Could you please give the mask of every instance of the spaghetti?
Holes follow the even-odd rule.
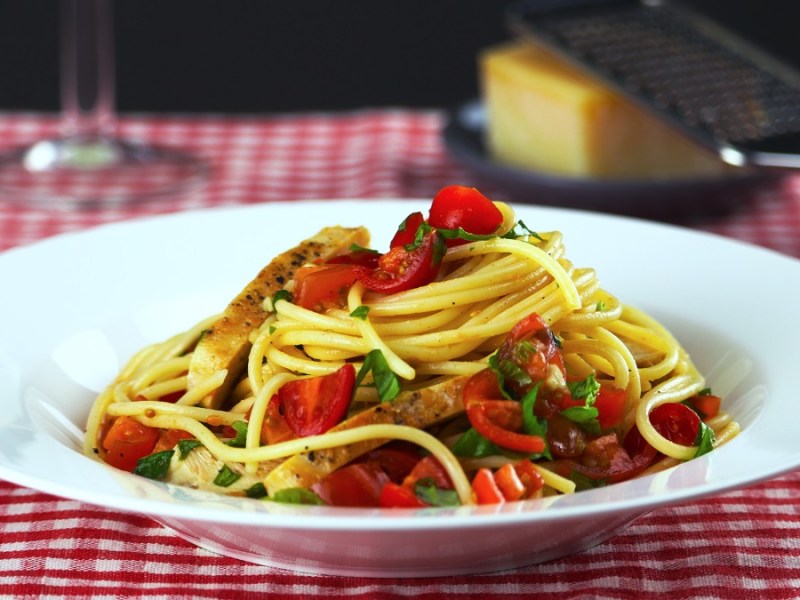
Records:
[[[257,308],[248,307],[246,334],[231,335],[240,301],[187,331],[138,352],[96,401],[87,422],[86,453],[119,468],[195,487],[280,500],[341,505],[416,506],[502,502],[573,491],[648,474],[692,458],[737,435],[737,425],[720,407],[686,352],[664,327],[640,310],[624,305],[602,288],[594,271],[569,262],[560,232],[534,233],[517,221],[509,205],[489,202],[477,190],[452,186],[436,195],[428,219],[415,212],[401,225],[388,253],[327,243],[299,261],[297,248],[273,261],[272,275],[291,256],[292,264],[265,287],[248,289],[259,298]],[[213,355],[213,370],[199,368],[201,355]]]

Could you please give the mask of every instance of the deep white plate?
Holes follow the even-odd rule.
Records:
[[[492,507],[390,511],[283,506],[263,501],[223,497],[175,487],[120,472],[81,455],[82,428],[93,397],[114,377],[121,364],[143,344],[160,340],[221,309],[270,258],[327,225],[368,225],[373,231],[373,246],[385,250],[397,224],[412,210],[427,210],[428,200],[282,203],[184,213],[99,227],[82,233],[68,234],[0,254],[0,313],[5,318],[0,334],[0,477],[50,493],[116,509],[149,515],[198,545],[248,561],[310,572],[375,576],[423,576],[489,571],[534,563],[573,553],[606,540],[630,521],[652,509],[754,483],[800,466],[800,447],[786,417],[796,412],[795,374],[800,324],[793,311],[800,292],[800,261],[726,239],[654,223],[554,208],[517,207],[519,216],[533,229],[564,231],[569,258],[577,265],[596,267],[605,289],[661,319],[681,340],[742,425],[743,434],[715,452],[658,475],[564,497]],[[742,375],[734,386],[730,374]]]

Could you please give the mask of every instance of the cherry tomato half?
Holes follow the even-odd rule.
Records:
[[[390,248],[412,244],[414,242],[417,231],[420,225],[424,222],[424,218],[422,212],[415,212],[408,215],[396,232],[390,244]]]
[[[356,280],[356,274],[353,266],[348,264],[337,264],[301,268],[296,272],[293,299],[294,303],[307,309],[319,312],[331,306],[342,306],[346,304],[346,293]]]
[[[665,438],[677,444],[688,446],[694,445],[700,428],[700,419],[696,412],[683,404],[670,402],[662,404],[654,408],[649,414],[650,421],[654,428]]]
[[[334,506],[367,507],[380,507],[381,490],[390,482],[387,475],[379,466],[372,463],[354,463],[336,470],[311,487],[311,489],[329,505]]]
[[[443,241],[437,232],[433,231],[425,235],[419,247],[409,251],[403,246],[396,246],[380,257],[378,269],[372,270],[361,267],[354,267],[356,276],[370,291],[388,294],[395,293],[423,286],[433,281],[438,273],[443,253]]]
[[[348,410],[355,384],[355,368],[350,364],[345,364],[332,374],[290,381],[282,386],[277,393],[279,400],[281,412],[294,433],[302,437],[321,434],[340,422]]]
[[[101,443],[106,452],[104,460],[107,464],[126,471],[133,472],[138,460],[152,453],[159,436],[159,430],[142,424],[134,418],[129,416],[121,416],[116,418]]]
[[[456,229],[460,228],[469,233],[481,235],[491,234],[498,230],[503,221],[503,215],[493,202],[487,198],[475,188],[463,186],[447,186],[439,191],[434,198],[430,210],[428,222],[431,226],[444,229]],[[467,240],[448,240],[448,246],[463,244]]]

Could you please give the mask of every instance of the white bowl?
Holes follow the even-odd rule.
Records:
[[[131,476],[81,455],[84,422],[94,397],[114,376],[124,361],[143,344],[158,341],[221,309],[258,270],[275,255],[328,224],[367,225],[373,230],[374,247],[385,248],[398,223],[412,210],[427,210],[427,200],[377,200],[280,203],[182,213],[104,226],[80,233],[64,235],[0,254],[0,312],[5,320],[0,336],[0,478],[50,493],[124,511],[148,515],[197,545],[247,561],[309,572],[369,576],[424,576],[491,571],[540,562],[573,553],[604,541],[633,519],[655,508],[746,486],[800,466],[800,448],[788,418],[794,414],[796,392],[793,381],[800,327],[793,310],[800,293],[800,261],[727,239],[655,223],[551,208],[517,207],[519,215],[531,229],[564,231],[568,257],[578,266],[595,266],[605,289],[662,320],[683,343],[742,426],[741,435],[710,454],[657,475],[569,496],[490,507],[411,510],[373,510],[294,506],[203,493]]]

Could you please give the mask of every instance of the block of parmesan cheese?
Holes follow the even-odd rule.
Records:
[[[716,156],[688,140],[616,93],[544,51],[526,42],[512,42],[485,50],[479,57],[482,94],[487,113],[486,145],[491,156],[499,162],[555,175],[566,176],[620,179],[644,179],[712,175],[720,173],[727,168]]]

